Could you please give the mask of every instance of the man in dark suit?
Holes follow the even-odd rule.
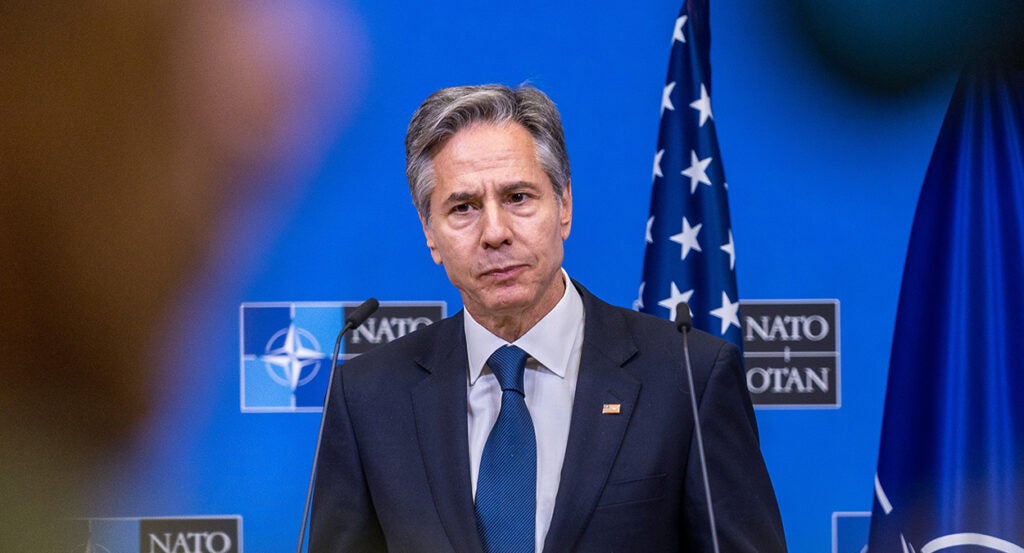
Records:
[[[538,89],[488,86],[446,88],[431,95],[413,116],[406,139],[408,179],[430,252],[462,295],[464,311],[345,363],[334,380],[316,482],[310,550],[317,553],[368,552],[480,553],[647,552],[712,551],[712,537],[690,401],[693,393],[699,406],[720,551],[786,551],[780,516],[759,447],[756,424],[737,348],[707,334],[693,330],[689,337],[695,392],[687,384],[681,335],[670,322],[606,304],[568,277],[561,265],[573,214],[568,162],[559,115],[550,100]]]

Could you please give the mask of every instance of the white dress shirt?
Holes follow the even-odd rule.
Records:
[[[525,400],[533,422],[537,444],[536,552],[540,553],[550,524],[566,449],[582,347],[584,320],[582,300],[563,268],[566,290],[557,305],[525,334],[513,343],[529,354],[524,373]],[[480,461],[486,441],[500,411],[501,391],[497,378],[485,364],[494,351],[508,343],[493,334],[478,323],[467,310],[464,317],[469,367],[467,405],[470,463],[473,494],[475,498]]]

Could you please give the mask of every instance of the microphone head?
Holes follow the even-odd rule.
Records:
[[[345,325],[351,328],[355,328],[359,326],[371,315],[379,308],[379,302],[374,298],[369,298],[361,304],[345,319]]]
[[[681,302],[676,305],[675,314],[675,320],[677,328],[680,332],[687,333],[691,328],[691,319],[690,308],[686,302]]]

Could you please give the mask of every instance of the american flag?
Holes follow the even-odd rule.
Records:
[[[660,130],[653,165],[651,206],[646,228],[646,248],[642,280],[634,309],[674,320],[676,305],[681,302],[689,303],[694,327],[724,338],[742,348],[742,340],[735,270],[735,250],[730,223],[726,183],[710,101],[710,35],[707,0],[689,0],[684,3],[674,25],[668,74],[662,93]]]

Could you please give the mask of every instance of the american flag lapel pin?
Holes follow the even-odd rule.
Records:
[[[620,414],[621,410],[621,404],[617,403],[613,403],[609,404],[603,404],[602,409],[602,414]]]

